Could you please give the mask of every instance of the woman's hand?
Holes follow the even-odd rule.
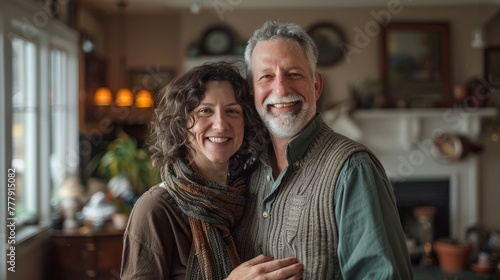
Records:
[[[255,280],[288,279],[302,279],[303,264],[297,262],[296,258],[293,257],[275,260],[271,257],[263,255],[258,256],[241,264],[233,270],[225,280],[240,280],[251,279]]]

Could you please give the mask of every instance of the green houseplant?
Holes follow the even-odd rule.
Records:
[[[152,186],[160,182],[160,177],[158,172],[153,168],[146,148],[139,148],[135,139],[130,137],[127,133],[121,132],[118,137],[109,143],[105,152],[98,155],[93,159],[89,165],[90,170],[95,170],[110,182],[115,181],[117,177],[125,178],[129,182],[130,188],[134,196],[142,194]],[[120,192],[113,195],[117,196],[123,194]]]

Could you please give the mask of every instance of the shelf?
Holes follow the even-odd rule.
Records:
[[[497,114],[496,108],[445,108],[443,109],[385,109],[357,110],[352,113],[352,119],[361,133],[361,137],[357,139],[364,144],[377,151],[391,152],[406,151],[410,151],[415,148],[418,143],[432,139],[439,133],[451,133],[460,134],[472,138],[478,138],[481,131],[482,118],[493,117]]]

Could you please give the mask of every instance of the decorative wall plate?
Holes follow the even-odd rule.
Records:
[[[228,54],[232,51],[234,44],[234,40],[232,31],[228,28],[224,26],[218,26],[209,28],[203,35],[201,42],[201,48],[202,54],[211,55],[221,55]]]
[[[332,23],[328,22],[321,22],[314,25],[308,29],[308,33],[316,44],[318,48],[319,53],[318,62],[318,66],[332,66],[339,62],[343,57],[347,46],[345,33],[336,25]]]

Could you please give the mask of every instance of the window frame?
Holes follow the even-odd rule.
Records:
[[[79,37],[78,32],[68,27],[61,22],[50,17],[38,3],[18,0],[1,0],[0,5],[0,58],[3,62],[0,66],[0,114],[1,118],[0,133],[0,154],[4,155],[0,160],[0,179],[3,185],[7,186],[8,178],[8,169],[12,167],[13,154],[12,149],[13,106],[12,101],[13,84],[12,79],[12,53],[10,36],[15,35],[27,39],[35,44],[37,65],[35,78],[37,86],[36,136],[36,173],[35,171],[37,209],[38,217],[36,224],[23,226],[16,225],[15,247],[51,227],[51,199],[57,192],[62,181],[52,182],[50,161],[51,162],[53,134],[57,128],[56,138],[59,143],[64,143],[64,150],[56,155],[56,162],[60,162],[58,171],[62,174],[77,174],[79,161],[78,152],[79,145],[78,134],[78,47]],[[67,62],[66,81],[62,83],[65,89],[64,117],[60,128],[52,127],[52,111],[50,97],[52,74],[52,53],[54,49],[62,51],[67,54]],[[0,262],[6,263],[6,249],[13,244],[7,244],[8,231],[6,225],[0,228],[1,246]],[[3,188],[0,194],[0,218],[5,225],[7,221],[7,188]],[[0,279],[7,274],[6,265],[0,265]],[[27,27],[26,22],[32,25]]]

